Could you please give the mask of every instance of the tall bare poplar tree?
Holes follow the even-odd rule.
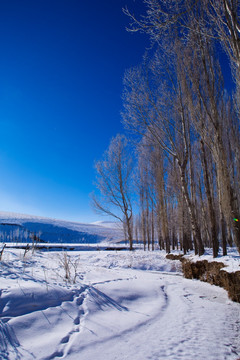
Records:
[[[146,67],[140,67],[133,69],[126,73],[125,80],[125,86],[124,101],[125,111],[123,115],[124,123],[131,129],[152,141],[153,146],[159,146],[165,153],[176,161],[178,170],[180,175],[180,181],[183,195],[187,205],[191,221],[193,236],[196,242],[195,247],[195,251],[201,256],[204,252],[204,248],[197,220],[197,216],[193,201],[190,195],[187,178],[187,166],[189,162],[190,156],[189,119],[189,113],[186,101],[186,96],[183,82],[177,71],[178,67],[177,59],[178,43],[175,48],[176,49],[175,56],[170,67],[168,63],[162,63],[162,58],[156,58]]]
[[[240,212],[238,180],[239,172],[239,142],[235,137],[239,139],[240,95],[240,4],[238,0],[187,0],[179,1],[175,0],[167,2],[163,0],[142,0],[146,7],[146,12],[138,19],[127,9],[123,10],[130,18],[129,31],[138,31],[147,33],[150,37],[151,41],[157,44],[170,64],[174,59],[176,51],[176,43],[180,44],[178,48],[178,65],[175,69],[177,76],[177,82],[173,77],[172,88],[177,96],[175,97],[179,118],[182,122],[182,128],[178,127],[175,118],[173,128],[167,130],[167,137],[161,137],[160,141],[164,147],[177,161],[181,176],[182,191],[187,203],[192,224],[193,233],[200,232],[200,228],[194,212],[192,189],[196,189],[196,184],[192,178],[193,170],[191,163],[191,140],[188,144],[186,135],[189,123],[193,124],[199,136],[201,143],[202,164],[204,181],[198,184],[204,184],[210,218],[210,233],[214,253],[217,257],[218,249],[218,239],[214,196],[217,196],[219,207],[219,226],[222,230],[222,242],[224,255],[226,251],[226,233],[230,240],[232,235],[240,253]],[[229,112],[224,87],[223,79],[217,53],[220,45],[229,58],[229,65],[232,71],[232,77],[235,84],[235,101],[234,116]],[[210,183],[206,160],[206,148],[210,149],[216,168],[216,176],[217,192],[213,193]],[[146,99],[154,112],[159,108],[160,101],[154,103],[151,92],[147,98],[139,94],[141,99],[146,103]],[[182,159],[175,147],[176,138],[182,148]],[[188,172],[185,160],[190,161],[189,183],[186,176]],[[141,112],[140,116],[146,116],[146,105],[145,110]],[[170,124],[173,118],[166,112]],[[202,185],[198,185],[202,200]],[[148,119],[144,125],[152,125]],[[172,69],[170,65],[166,72]],[[154,135],[157,131],[151,130]],[[163,78],[161,73],[159,80]],[[205,231],[209,228],[205,225]],[[174,94],[169,92],[170,97]]]
[[[105,152],[102,160],[99,160],[95,165],[97,172],[97,186],[102,196],[98,197],[94,194],[92,195],[93,207],[99,212],[112,216],[122,222],[126,230],[127,237],[129,242],[130,250],[133,250],[132,218],[133,214],[131,200],[131,177],[133,168],[133,164],[129,148],[128,142],[126,137],[122,135],[118,135],[111,140],[109,147]]]

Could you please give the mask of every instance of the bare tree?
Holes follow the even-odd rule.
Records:
[[[189,95],[189,101],[193,123],[201,137],[203,143],[210,149],[216,165],[218,184],[218,194],[221,208],[221,212],[226,221],[228,228],[232,229],[235,243],[240,251],[240,229],[239,225],[233,223],[233,218],[239,218],[239,210],[236,200],[237,199],[236,190],[233,185],[235,175],[229,171],[230,167],[230,154],[228,154],[228,133],[225,124],[232,121],[228,113],[228,102],[225,92],[224,94],[223,78],[220,65],[215,55],[215,50],[212,43],[199,32],[193,34],[190,44],[195,44],[195,48],[192,48],[192,55],[191,60],[185,60],[186,77],[187,81],[185,84]],[[209,209],[211,209],[211,213],[212,225],[214,220],[214,210],[208,193],[208,197]],[[205,181],[206,191],[209,184]],[[217,249],[215,245],[215,255],[217,255]],[[236,157],[231,148],[232,156]]]
[[[144,244],[148,243],[147,244],[148,250],[150,250],[150,246],[152,242],[152,248],[154,248],[154,228],[153,230],[154,215],[153,214],[155,205],[154,196],[154,183],[153,175],[151,169],[151,152],[149,144],[143,139],[137,146],[138,160],[138,187],[140,202],[140,209],[142,217],[142,230],[144,238]]]
[[[160,248],[165,247],[167,253],[171,252],[170,251],[169,228],[169,224],[167,210],[167,198],[166,191],[167,177],[167,173],[164,168],[164,160],[166,161],[163,150],[157,146],[152,153],[152,163],[154,178],[155,178],[156,208],[158,226],[159,238],[159,244]],[[163,243],[164,240],[165,246]]]
[[[92,196],[93,206],[98,212],[107,214],[121,221],[126,228],[126,231],[131,251],[133,249],[132,218],[133,214],[131,200],[131,192],[130,188],[131,182],[131,178],[133,167],[133,162],[132,160],[128,142],[126,137],[122,135],[118,135],[111,140],[109,147],[104,154],[103,159],[95,163],[97,174],[97,186],[101,194],[98,198],[94,193]]]
[[[191,246],[191,236],[193,237],[195,250],[200,255],[203,251],[203,243],[213,247],[213,255],[217,257],[219,248],[219,233],[222,235],[223,254],[226,255],[227,241],[231,245],[233,239],[240,253],[240,194],[239,190],[240,172],[240,55],[240,2],[236,0],[173,0],[169,1],[159,0],[143,0],[147,11],[138,18],[125,7],[124,12],[130,17],[129,31],[139,31],[148,34],[158,50],[150,63],[146,59],[143,66],[129,70],[125,78],[125,91],[124,96],[125,106],[124,121],[127,126],[141,137],[145,138],[156,148],[160,148],[171,161],[170,174],[176,164],[179,180],[176,180],[182,190],[174,195],[172,191],[166,193],[166,210],[171,219],[168,223],[168,232],[174,241],[176,230],[185,253]],[[224,86],[219,50],[220,44],[229,58],[229,66],[232,70],[233,90],[233,96],[228,96]],[[158,203],[156,202],[158,225],[158,234],[160,234],[163,217]],[[186,209],[190,215],[192,234],[187,231]],[[179,225],[172,222],[175,212],[181,215]],[[179,209],[175,209],[175,195]],[[162,245],[162,233],[158,241]],[[159,191],[155,193],[162,195],[164,191]],[[155,159],[158,167],[160,161]],[[201,241],[203,235],[206,241]],[[155,173],[155,183],[157,178]]]
[[[206,14],[210,24],[212,25],[213,31],[216,36],[217,40],[221,43],[222,47],[225,51],[229,57],[232,70],[233,77],[239,89],[240,83],[240,17],[240,4],[238,0],[203,0],[203,3]]]
[[[186,34],[190,32],[198,32],[205,35],[214,41],[220,43],[222,47],[229,57],[231,62],[232,70],[238,69],[238,74],[234,73],[235,80],[239,81],[240,59],[240,4],[238,0],[185,0],[181,1],[175,0],[170,1],[160,0],[142,0],[146,7],[146,12],[138,18],[126,8],[122,10],[130,19],[128,30],[134,32],[138,31],[147,33],[153,41],[164,47],[165,41],[173,41],[174,36],[185,38]],[[198,21],[198,27],[193,26],[192,18]]]
[[[204,183],[207,199],[208,204],[209,214],[210,227],[211,235],[210,234],[212,244],[213,252],[213,256],[216,257],[218,256],[219,246],[218,239],[217,226],[216,213],[215,209],[213,196],[211,188],[210,177],[210,172],[208,171],[209,165],[207,161],[207,153],[206,155],[207,149],[202,139],[201,142],[201,159],[203,171],[203,175]]]
[[[198,225],[195,207],[190,195],[187,180],[187,166],[189,161],[190,151],[189,126],[189,114],[184,86],[184,82],[177,62],[182,50],[178,43],[176,43],[175,50],[175,58],[172,58],[172,66],[165,62],[162,63],[162,58],[156,57],[147,68],[141,67],[127,71],[125,78],[125,89],[124,98],[125,112],[123,115],[124,122],[126,126],[152,141],[153,146],[158,146],[169,156],[175,160],[179,171],[182,191],[187,205],[191,221],[193,236],[196,242],[195,251],[200,255],[204,253],[203,245]]]

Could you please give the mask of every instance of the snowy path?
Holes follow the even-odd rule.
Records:
[[[240,331],[239,307],[228,302],[226,295],[222,290],[207,284],[185,280],[176,275],[164,275],[132,270],[131,272],[127,271],[125,277],[129,276],[128,280],[108,282],[98,287],[105,295],[110,294],[118,306],[122,305],[122,309],[115,307],[115,311],[103,309],[100,313],[90,314],[84,320],[85,327],[74,340],[68,359],[78,359],[77,351],[80,351],[81,359],[92,359],[96,357],[103,359],[134,359],[185,359],[236,359],[240,349],[239,337]],[[92,303],[91,295],[86,302]],[[145,296],[143,292],[149,293]]]
[[[211,360],[238,359],[240,355],[240,305],[229,301],[225,290],[198,281],[186,280],[178,273],[173,262],[168,261],[159,255],[136,253],[132,255],[101,252],[82,252],[81,257],[78,282],[74,285],[65,284],[56,274],[59,264],[56,260],[56,254],[39,254],[22,269],[20,261],[10,259],[1,270],[0,325],[0,359],[25,359],[49,360],[54,359],[81,360],[123,360],[128,359],[149,360],[199,360],[206,359]],[[145,270],[151,258],[152,264],[151,268],[161,271]],[[15,266],[15,271],[10,270]]]

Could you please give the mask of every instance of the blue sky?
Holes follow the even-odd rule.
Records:
[[[89,1],[75,0],[9,0],[0,2],[0,139],[0,210],[17,212],[85,222],[90,222],[99,219],[90,206],[89,193],[94,190],[94,160],[98,160],[107,147],[112,136],[123,131],[120,114],[122,103],[121,99],[124,70],[139,63],[144,52],[147,42],[141,34],[129,34],[125,29],[129,19],[122,13],[122,8],[126,5],[136,13],[140,10],[141,0],[93,0]]]

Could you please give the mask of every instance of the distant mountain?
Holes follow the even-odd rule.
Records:
[[[97,222],[93,222],[90,224],[95,225],[102,226],[107,228],[116,229],[122,229],[122,223],[118,222],[110,221],[95,221]]]
[[[0,212],[0,242],[21,242],[25,243],[32,242],[32,238],[34,235],[38,238],[38,242],[49,243],[76,243],[83,244],[116,243],[123,240],[123,231],[116,223],[106,222],[98,222],[91,224],[87,224],[40,217],[38,216],[27,215],[5,212]]]

